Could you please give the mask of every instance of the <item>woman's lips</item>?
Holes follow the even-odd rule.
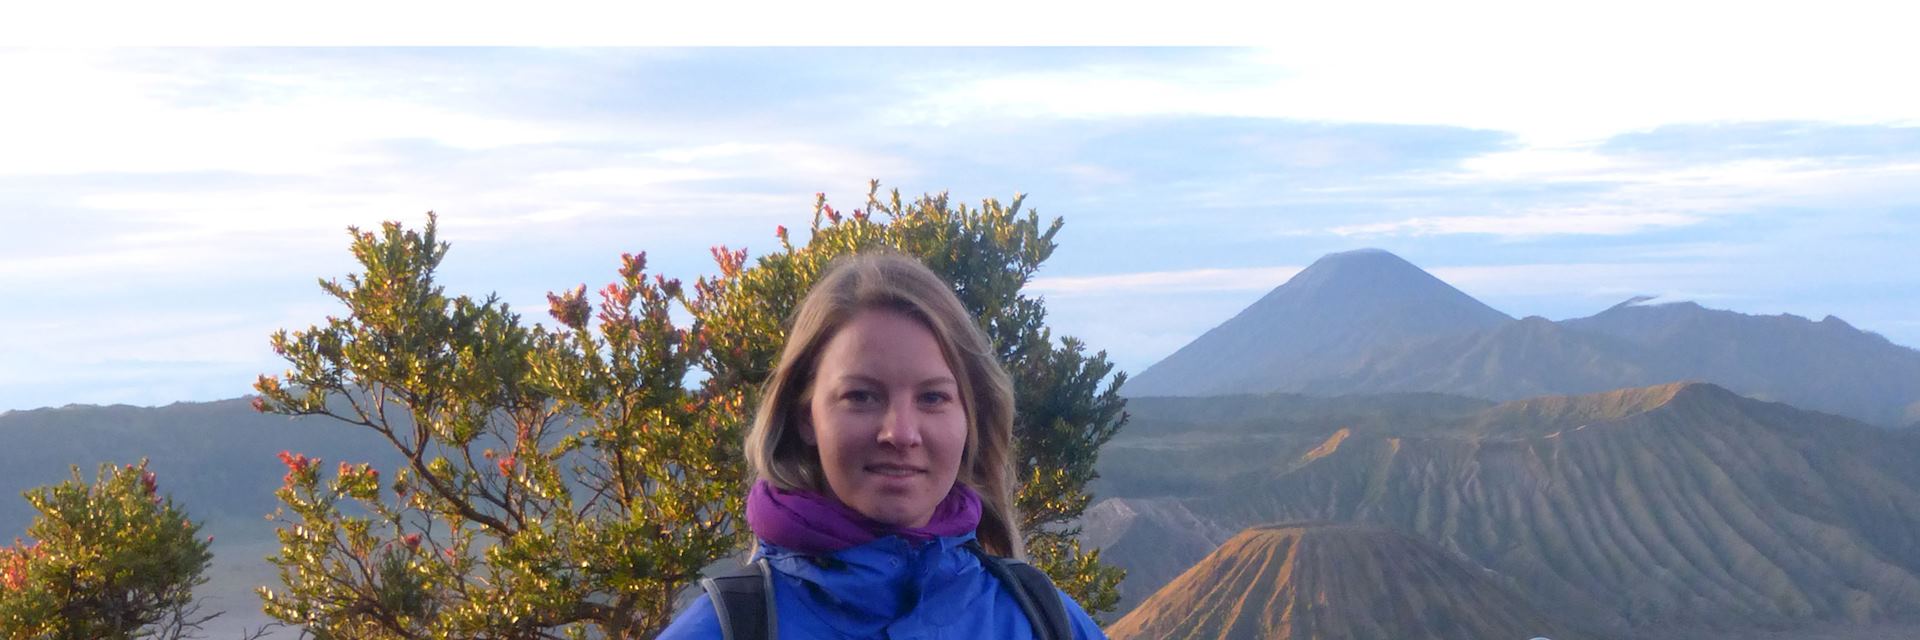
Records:
[[[910,477],[924,472],[924,470],[910,466],[890,464],[876,464],[863,467],[866,471],[880,475],[899,478]]]

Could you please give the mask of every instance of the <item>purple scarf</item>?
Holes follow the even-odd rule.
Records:
[[[759,538],[775,545],[809,555],[820,555],[859,546],[889,535],[898,535],[917,545],[937,537],[957,536],[977,530],[982,514],[981,501],[977,493],[959,482],[937,506],[929,522],[924,527],[900,527],[874,521],[833,498],[810,492],[779,489],[763,479],[754,484],[747,499],[746,516],[749,527]]]

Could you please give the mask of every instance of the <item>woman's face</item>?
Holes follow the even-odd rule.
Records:
[[[815,371],[811,394],[799,411],[801,438],[817,449],[831,494],[843,503],[875,521],[906,527],[924,526],[955,483],[969,426],[956,378],[931,331],[919,321],[895,311],[869,309],[859,312],[825,344]]]

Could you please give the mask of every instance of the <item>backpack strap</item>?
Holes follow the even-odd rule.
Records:
[[[748,564],[723,574],[702,579],[700,583],[708,594],[720,624],[723,640],[777,640],[777,615],[774,599],[771,571],[766,558],[755,558]]]
[[[1019,560],[994,556],[985,552],[976,542],[969,541],[966,545],[981,561],[983,567],[1001,582],[1012,594],[1030,623],[1036,640],[1073,640],[1075,636],[1057,588],[1046,574],[1037,568]]]

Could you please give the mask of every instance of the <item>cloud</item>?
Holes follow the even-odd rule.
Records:
[[[1583,309],[1644,293],[1712,299],[1755,289],[1692,264],[1778,265],[1783,256],[1844,252],[1846,260],[1813,260],[1776,269],[1799,282],[1874,282],[1873,297],[1911,279],[1896,266],[1910,230],[1892,225],[1920,203],[1920,139],[1912,134],[1914,84],[1848,79],[1902,77],[1901,56],[1873,57],[1899,29],[1873,22],[1833,49],[1778,47],[1778,32],[1733,30],[1734,47],[1699,60],[1676,54],[1698,34],[1655,20],[1661,36],[1632,51],[1569,23],[1539,32],[1503,33],[1496,20],[1453,33],[1335,6],[1278,27],[1289,39],[1272,50],[326,50],[0,51],[10,97],[0,131],[10,150],[0,161],[0,288],[24,297],[0,326],[94,299],[70,323],[82,333],[168,309],[271,304],[284,288],[316,300],[312,279],[353,271],[342,230],[397,219],[416,229],[433,209],[455,250],[443,273],[451,292],[499,291],[538,317],[545,291],[609,278],[614,255],[644,248],[663,273],[704,273],[711,244],[768,248],[774,223],[803,228],[818,190],[843,209],[860,204],[869,177],[914,194],[950,189],[959,201],[1029,192],[1028,206],[1069,220],[1055,267],[1079,274],[1035,279],[1063,326],[1149,357],[1140,345],[1171,345],[1197,334],[1297,272],[1296,266],[1228,267],[1262,255],[1289,262],[1366,238],[1415,238],[1419,254],[1445,263],[1566,263],[1524,272],[1458,271],[1461,288],[1518,306],[1568,298]],[[94,363],[179,362],[228,338],[167,333],[113,339],[129,359]],[[28,380],[54,356],[29,361],[0,352],[0,378]],[[1633,26],[1635,13],[1607,10],[1577,25]],[[1365,40],[1306,32],[1343,24],[1371,24]],[[1402,14],[1415,21],[1473,11],[1435,6]],[[1737,22],[1781,26],[1781,16],[1741,9]],[[1183,304],[1141,310],[1139,296],[1177,296]],[[1099,273],[1093,266],[1118,264],[1137,273]],[[1511,11],[1540,18],[1544,9],[1518,4]],[[1722,256],[1724,242],[1748,248]]]
[[[127,304],[128,296],[69,295],[66,291],[24,290],[21,297],[28,306],[55,313],[0,314],[0,390],[0,408],[24,408],[72,403],[127,403],[152,406],[183,400],[208,400],[243,395],[259,373],[277,373],[287,366],[270,351],[269,336],[279,328],[303,328],[341,311],[337,305],[311,288],[311,273],[297,287],[313,295],[288,296],[284,290],[264,293],[222,282],[210,291],[195,291],[175,286],[166,291],[174,301],[143,299],[136,305]],[[241,298],[245,304],[223,304]]]
[[[1708,164],[1760,159],[1787,158],[1809,158],[1862,161],[1911,160],[1920,156],[1920,126],[1849,125],[1824,122],[1793,121],[1789,122],[1732,122],[1676,124],[1615,136],[1597,147],[1598,152],[1616,156],[1673,162]]]
[[[159,172],[234,171],[250,173],[309,175],[341,168],[378,164],[393,159],[370,151],[365,143],[389,139],[425,139],[458,149],[482,149],[595,138],[582,128],[563,121],[537,121],[484,115],[459,108],[449,96],[374,93],[350,84],[315,82],[313,77],[253,73],[229,81],[239,86],[224,90],[238,95],[208,101],[201,95],[207,61],[191,54],[173,54],[183,69],[155,69],[139,56],[41,51],[0,53],[0,74],[12,85],[5,118],[0,118],[0,139],[8,140],[8,153],[0,156],[0,175],[50,175],[97,172]]]
[[[917,163],[897,154],[869,151],[855,144],[838,145],[776,139],[746,144],[722,139],[669,146],[545,144],[503,150],[461,149],[430,141],[384,146],[378,153],[417,158],[373,167],[332,167],[313,175],[264,178],[243,172],[106,173],[50,177],[0,176],[0,204],[11,208],[9,235],[0,254],[0,284],[25,289],[60,287],[96,291],[245,277],[299,280],[339,271],[347,226],[374,229],[383,221],[398,220],[418,229],[429,210],[440,212],[442,236],[461,245],[508,245],[573,237],[575,245],[643,239],[648,247],[672,244],[700,247],[739,241],[741,231],[771,234],[773,215],[790,223],[805,216],[815,191],[834,187],[837,203],[858,202],[870,177],[913,175]],[[590,228],[596,238],[580,238]]]
[[[1920,49],[1882,9],[1840,8],[1814,16],[1803,11],[1749,6],[1608,5],[1607,9],[1570,14],[1524,3],[1393,8],[1394,21],[1380,21],[1378,8],[1361,3],[1289,8],[1265,23],[1273,29],[1268,49],[1219,51],[1209,59],[1088,64],[1066,69],[988,73],[928,88],[916,101],[895,110],[895,117],[945,124],[996,118],[1110,119],[1161,115],[1275,118],[1333,122],[1379,122],[1454,126],[1515,132],[1533,144],[1552,145],[1595,140],[1672,123],[1796,119],[1838,122],[1914,122],[1917,87],[1893,81]]]
[[[1436,277],[1474,295],[1509,296],[1568,295],[1594,297],[1640,294],[1674,296],[1669,292],[1675,285],[1695,289],[1679,297],[1691,299],[1726,297],[1708,290],[1708,284],[1734,267],[1712,262],[1580,262],[1576,263],[1536,263],[1476,266],[1443,266],[1424,268]],[[1026,289],[1053,298],[1093,296],[1220,292],[1268,291],[1288,281],[1304,268],[1296,266],[1272,266],[1121,273],[1089,276],[1036,277]]]
[[[1260,237],[1410,237],[1481,236],[1504,242],[1574,237],[1671,236],[1682,230],[1723,225],[1781,207],[1835,207],[1862,194],[1920,200],[1913,172],[1898,153],[1866,162],[1821,157],[1687,158],[1627,153],[1595,146],[1542,147],[1516,144],[1512,137],[1498,132],[1431,126],[1336,124],[1205,116],[1061,124],[1041,137],[1049,143],[1025,166],[1017,159],[998,164],[1009,180],[1050,173],[1071,186],[1069,203],[1100,212],[1109,224],[1136,226],[1203,220],[1243,228],[1258,220]],[[1112,174],[1080,168],[1078,159],[1100,157],[1100,166],[1125,168],[1127,181],[1111,181]]]
[[[68,278],[84,278],[157,268],[179,260],[184,257],[181,252],[157,248],[141,250],[127,250],[82,254],[66,254],[39,256],[10,256],[0,259],[0,286],[25,287],[44,282],[47,274],[60,274]]]
[[[1517,215],[1498,215],[1418,217],[1388,222],[1338,226],[1328,230],[1332,234],[1348,237],[1412,236],[1467,234],[1489,235],[1510,238],[1534,238],[1559,235],[1627,235],[1651,229],[1681,227],[1700,223],[1704,219],[1700,216],[1668,213],[1596,212],[1564,212],[1538,211]]]
[[[1108,275],[1035,277],[1026,290],[1052,297],[1130,295],[1146,293],[1177,293],[1194,292],[1268,290],[1286,281],[1303,268],[1296,266],[1202,269],[1113,274]]]
[[[561,189],[571,189],[583,187],[614,187],[632,189],[651,187],[673,183],[707,180],[729,176],[720,172],[686,168],[665,168],[633,166],[557,170],[533,175],[528,178],[531,183],[538,186]]]
[[[1131,183],[1134,178],[1131,172],[1104,164],[1086,163],[1075,163],[1062,166],[1059,170],[1074,182],[1087,187],[1111,187]]]
[[[1485,154],[1469,158],[1459,163],[1457,172],[1441,176],[1464,180],[1549,182],[1617,180],[1627,175],[1635,166],[1615,157],[1585,149],[1558,149],[1530,147]]]
[[[1484,154],[1460,162],[1456,169],[1405,173],[1394,183],[1319,193],[1331,198],[1395,203],[1398,210],[1425,212],[1326,226],[1324,232],[1341,237],[1407,237],[1478,235],[1507,240],[1534,240],[1564,236],[1624,236],[1665,232],[1746,217],[1758,217],[1790,207],[1837,208],[1852,202],[1920,202],[1920,191],[1913,179],[1920,176],[1920,163],[1894,158],[1871,163],[1819,157],[1704,158],[1700,163],[1681,158],[1605,154],[1595,150],[1525,149]]]

